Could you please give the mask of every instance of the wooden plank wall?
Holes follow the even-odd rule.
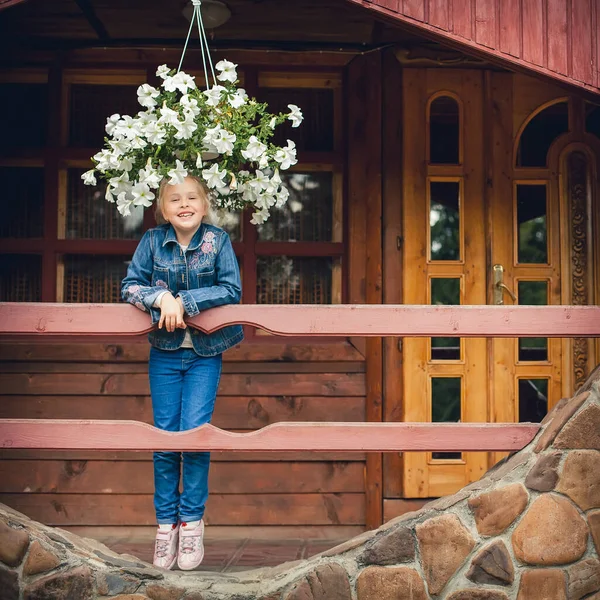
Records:
[[[369,7],[381,15],[396,19],[400,22],[451,43],[456,47],[465,46],[488,58],[496,58],[520,68],[534,71],[597,93],[600,91],[600,45],[598,41],[600,26],[600,0],[349,0],[354,3]]]
[[[227,353],[213,424],[234,431],[251,431],[277,421],[365,421],[365,365],[363,356],[347,341],[306,344],[246,343]],[[355,454],[298,453],[285,455],[229,453],[214,453],[210,477],[211,496],[207,508],[207,524],[221,526],[288,526],[302,531],[318,528],[361,529],[365,523],[365,455]],[[88,344],[5,344],[0,347],[0,417],[45,418],[133,419],[151,423],[152,416],[147,377],[148,343]],[[42,452],[1,450],[0,455],[0,501],[44,523],[59,526],[144,526],[154,525],[152,462],[149,453],[101,452]]]

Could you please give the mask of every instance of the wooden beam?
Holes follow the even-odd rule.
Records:
[[[233,324],[252,325],[275,335],[323,337],[357,336],[374,337],[390,336],[409,337],[600,337],[600,306],[486,306],[369,305],[229,305],[203,311],[198,316],[185,320],[189,325],[208,333]],[[33,337],[38,341],[65,338],[74,341],[79,336],[83,342],[94,336],[116,338],[130,337],[147,333],[153,329],[149,315],[127,304],[0,303],[0,337],[13,341]]]
[[[0,11],[2,10],[21,3],[27,0],[0,0]]]
[[[89,0],[75,0],[77,4],[92,28],[96,33],[100,41],[107,42],[110,38],[110,37],[104,25],[96,14],[94,9]]]
[[[0,448],[11,449],[95,450],[168,451],[258,451],[281,452],[309,450],[314,451],[373,452],[394,451],[517,451],[531,442],[539,430],[540,424],[410,423],[326,423],[319,422],[277,423],[249,433],[232,433],[207,424],[192,430],[183,432],[167,432],[138,421],[22,419],[0,419]]]
[[[223,58],[239,64],[240,68],[253,67],[267,67],[277,70],[293,71],[320,70],[327,68],[343,68],[356,56],[370,48],[363,47],[356,49],[344,49],[338,44],[335,49],[305,49],[301,52],[278,49],[256,49],[245,47],[240,50],[240,42],[236,42],[234,47],[226,48],[210,48],[214,63]],[[124,65],[145,65],[154,70],[158,64],[177,64],[181,55],[181,40],[174,40],[171,46],[164,43],[157,45],[156,39],[145,45],[139,39],[128,48],[121,42],[121,47],[80,47],[70,49],[64,57],[67,68],[100,66],[104,68],[120,68]],[[18,61],[31,64],[43,64],[52,62],[55,53],[51,50],[36,50],[29,48],[24,48],[19,51]],[[195,65],[201,64],[201,50],[193,47],[186,50],[186,57]],[[16,64],[17,56],[1,56],[0,60],[1,64]]]

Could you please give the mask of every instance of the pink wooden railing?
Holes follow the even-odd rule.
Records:
[[[175,433],[161,431],[149,425],[133,421],[108,421],[0,419],[0,447],[16,449],[104,450],[255,451],[507,451],[518,450],[531,441],[539,429],[538,424],[412,423],[277,423],[251,433],[237,434],[206,425],[191,431]],[[216,308],[188,320],[188,324],[208,333],[235,323],[255,326],[271,333],[283,336],[508,337],[600,337],[600,307],[562,306],[537,307],[501,306],[431,306],[381,305],[291,306],[239,305]],[[24,340],[47,341],[68,340],[72,342],[103,338],[112,339],[139,336],[152,330],[148,315],[128,305],[118,304],[70,304],[0,303],[0,339],[3,343]]]

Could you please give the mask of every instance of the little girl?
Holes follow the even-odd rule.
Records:
[[[222,367],[222,353],[244,339],[241,326],[229,326],[208,335],[186,327],[183,316],[193,317],[203,310],[225,304],[240,303],[241,287],[238,264],[228,234],[221,229],[207,223],[211,216],[210,202],[204,183],[193,177],[186,177],[183,183],[172,186],[164,180],[160,187],[156,209],[157,227],[146,232],[140,241],[122,284],[122,297],[140,309],[151,313],[153,323],[159,327],[148,335],[150,343],[149,376],[155,427],[168,431],[185,431],[209,422],[213,412]],[[203,516],[208,493],[208,476],[210,457],[209,452],[154,452],[155,507],[158,525],[153,562],[155,566],[170,569],[177,563],[181,570],[194,570],[203,560]],[[180,470],[182,474],[183,490],[180,495]]]

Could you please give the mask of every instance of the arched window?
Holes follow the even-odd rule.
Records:
[[[543,168],[547,166],[547,156],[551,145],[558,137],[569,130],[568,117],[568,104],[566,99],[555,102],[536,113],[526,124],[520,135],[517,149],[516,162],[516,167],[539,167]]]
[[[594,135],[600,139],[600,106],[598,105],[586,102],[586,109],[585,130],[590,133]]]
[[[429,132],[429,164],[460,164],[460,109],[458,101],[453,97],[446,95],[441,95],[436,97],[430,102],[428,114]]]

